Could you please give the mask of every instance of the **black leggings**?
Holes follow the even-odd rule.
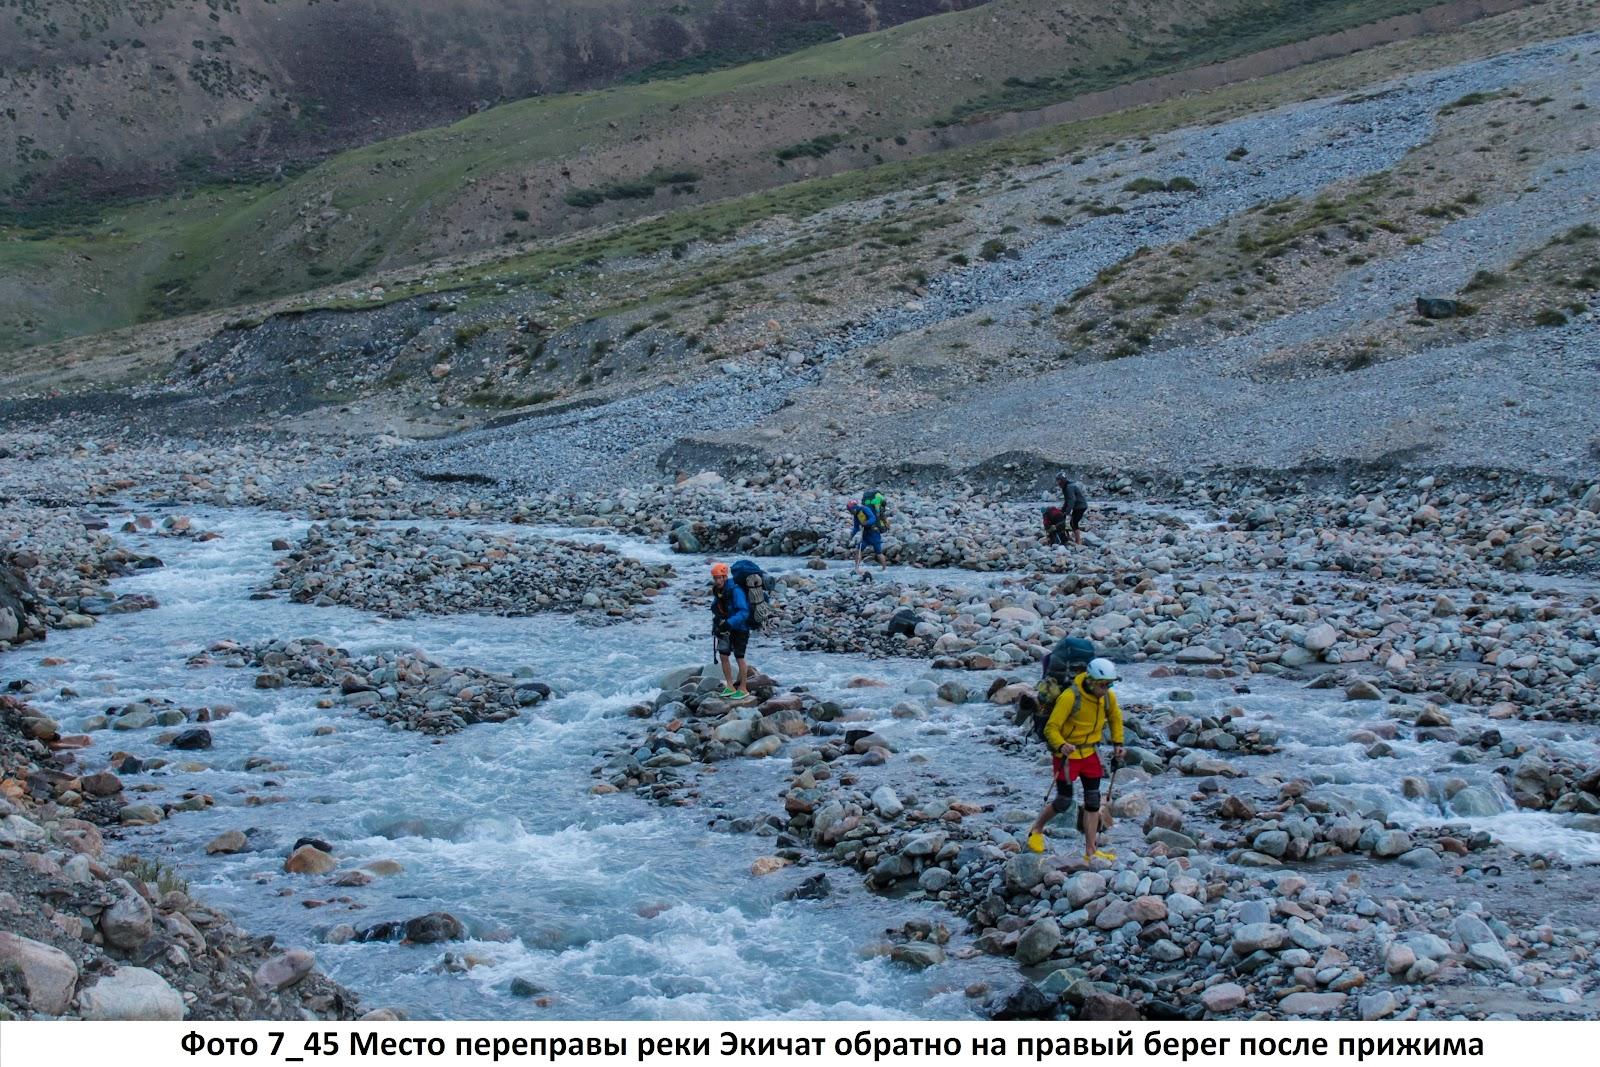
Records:
[[[1083,784],[1083,810],[1089,812],[1099,811],[1101,805],[1100,786],[1103,778],[1084,776],[1080,779]],[[1058,814],[1064,812],[1073,805],[1072,784],[1063,777],[1056,780],[1057,793],[1051,804],[1052,809]]]

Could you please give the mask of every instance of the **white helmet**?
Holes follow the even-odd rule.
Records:
[[[1115,681],[1118,677],[1116,667],[1108,658],[1095,658],[1088,663],[1086,675],[1090,680],[1101,681]]]

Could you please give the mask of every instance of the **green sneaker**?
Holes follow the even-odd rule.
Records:
[[[724,686],[717,695],[724,699],[735,698],[739,691],[730,686]]]
[[[750,698],[747,692],[740,690],[735,690],[731,695],[731,699],[737,701],[742,701]]]

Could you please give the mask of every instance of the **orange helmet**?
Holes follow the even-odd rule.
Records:
[[[714,562],[711,567],[711,573],[714,578],[720,577],[725,578],[730,576],[730,568],[726,563],[720,562]]]

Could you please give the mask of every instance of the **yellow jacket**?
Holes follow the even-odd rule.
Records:
[[[1080,673],[1057,700],[1043,732],[1053,753],[1059,753],[1063,745],[1072,745],[1071,758],[1084,758],[1094,752],[1094,746],[1100,742],[1109,718],[1112,741],[1120,746],[1124,739],[1121,711],[1114,691],[1108,690],[1103,700],[1083,690],[1086,674]]]

